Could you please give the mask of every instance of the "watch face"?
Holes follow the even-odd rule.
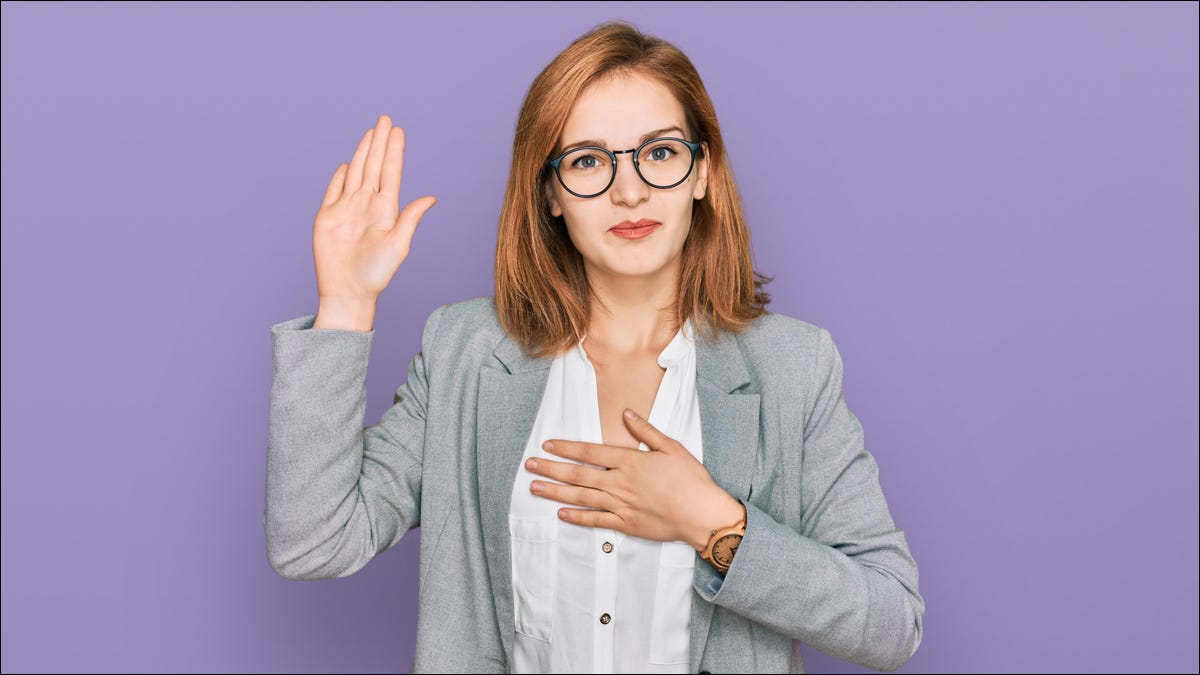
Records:
[[[741,534],[728,534],[718,539],[713,545],[712,554],[713,559],[723,566],[727,567],[731,565],[735,554],[743,538]]]

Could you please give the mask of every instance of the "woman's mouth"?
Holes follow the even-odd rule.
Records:
[[[630,221],[624,221],[610,228],[610,232],[620,237],[627,239],[638,239],[647,236],[661,225],[660,222],[650,219],[642,219],[636,222]]]

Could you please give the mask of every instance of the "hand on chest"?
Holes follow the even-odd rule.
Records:
[[[529,495],[529,484],[536,477],[524,468],[524,462],[530,458],[560,461],[576,461],[547,453],[541,446],[546,440],[561,439],[626,448],[649,449],[641,440],[634,436],[622,414],[627,407],[640,415],[657,429],[683,445],[698,460],[702,461],[699,409],[696,387],[695,353],[690,344],[679,338],[657,357],[620,359],[603,356],[593,358],[579,345],[554,360],[549,372],[542,400],[524,451],[513,488],[512,515],[519,517],[544,517],[553,515],[556,504]]]

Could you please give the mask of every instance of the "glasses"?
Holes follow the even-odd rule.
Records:
[[[585,146],[572,149],[555,158],[548,160],[546,166],[553,169],[561,185],[571,194],[581,198],[591,198],[603,194],[615,180],[617,168],[617,155],[633,153],[633,162],[636,173],[646,183],[654,188],[665,189],[673,188],[686,180],[694,167],[696,156],[702,144],[672,137],[661,137],[648,140],[633,149],[612,151],[596,146]]]

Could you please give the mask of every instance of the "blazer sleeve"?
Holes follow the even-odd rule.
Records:
[[[270,398],[264,526],[269,564],[281,577],[297,580],[345,577],[364,567],[374,556],[397,543],[409,529],[419,524],[422,458],[425,432],[428,383],[425,354],[435,342],[441,307],[429,317],[422,334],[422,350],[409,363],[406,383],[397,389],[393,405],[375,426],[363,428],[366,401],[365,380],[374,331],[364,333],[350,330],[313,329],[314,314],[272,325],[273,374]]]
[[[708,564],[709,583],[696,586],[701,597],[830,655],[879,670],[896,670],[914,654],[922,639],[924,602],[918,590],[918,571],[903,534],[895,526],[879,483],[877,463],[864,447],[863,429],[842,397],[842,359],[827,330],[819,329],[812,394],[804,412],[804,444],[800,484],[786,487],[800,491],[802,515],[799,532],[747,502],[747,532],[724,579]]]

